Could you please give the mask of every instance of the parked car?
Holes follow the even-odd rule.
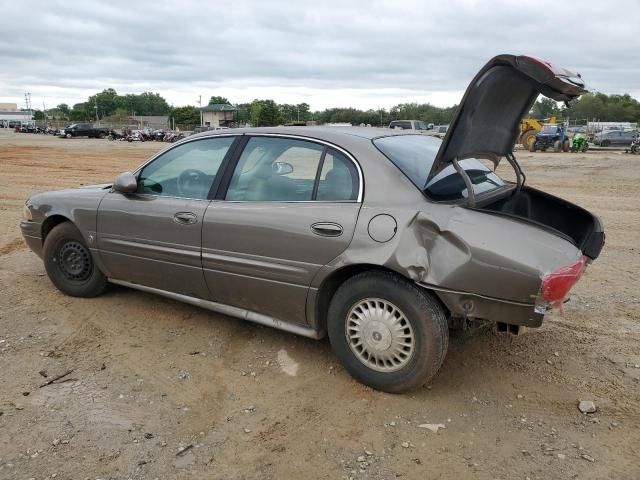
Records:
[[[540,91],[557,101],[570,101],[585,92],[580,77],[527,56],[501,55],[492,59],[472,81],[444,141],[410,131],[353,127],[287,127],[204,132],[184,139],[155,156],[133,172],[123,172],[111,183],[38,194],[26,201],[21,229],[28,246],[42,258],[51,283],[67,295],[89,297],[101,294],[111,282],[313,338],[328,335],[337,358],[356,379],[376,389],[399,392],[418,387],[433,378],[445,359],[450,325],[477,319],[491,320],[515,334],[520,326],[539,327],[547,310],[562,303],[589,263],[597,258],[604,243],[603,227],[597,217],[577,205],[528,186],[512,151],[522,111],[528,111]],[[516,183],[506,182],[480,160],[498,163],[503,156],[516,171]]]
[[[449,125],[438,125],[431,128],[427,133],[427,135],[430,135],[441,139],[445,137],[449,127]]]
[[[58,136],[64,138],[81,137],[85,136],[91,138],[106,138],[109,133],[109,128],[102,128],[94,127],[89,123],[77,123],[68,126],[60,130]]]
[[[428,125],[424,122],[419,120],[395,120],[390,122],[388,128],[395,129],[407,130],[411,130],[426,131],[433,127],[433,124]]]
[[[597,145],[605,147],[616,145],[621,146],[630,146],[635,138],[637,132],[634,130],[609,130],[595,135],[593,142]]]

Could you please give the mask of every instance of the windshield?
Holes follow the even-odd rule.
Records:
[[[556,125],[546,125],[542,127],[541,133],[547,134],[556,133],[558,129],[558,126]]]
[[[415,129],[418,130],[427,130],[427,125],[422,121],[416,121],[415,124]]]
[[[468,192],[463,179],[455,170],[453,165],[449,165],[427,183],[427,178],[431,170],[433,163],[441,144],[441,140],[430,136],[416,135],[399,135],[379,138],[373,140],[375,146],[411,180],[417,187],[431,198],[440,201],[449,201],[467,198]],[[475,195],[490,191],[505,185],[504,181],[477,159],[466,159],[459,162],[460,166],[465,170],[470,178]]]

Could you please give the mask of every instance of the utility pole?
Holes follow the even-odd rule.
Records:
[[[30,120],[33,121],[33,116],[31,104],[31,94],[30,92],[26,92],[25,95],[25,106],[27,111],[29,112]]]
[[[202,107],[202,95],[199,95],[198,104],[199,104],[200,112],[200,126],[203,126],[203,113],[201,109]]]
[[[96,120],[97,123],[99,119],[98,118],[98,111],[97,98],[94,99],[95,103]]]

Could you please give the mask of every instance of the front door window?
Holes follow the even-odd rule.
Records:
[[[141,170],[138,181],[138,193],[153,195],[197,199],[206,199],[223,160],[235,138],[233,137],[220,137],[199,140],[186,143],[178,146],[166,152],[147,165]]]

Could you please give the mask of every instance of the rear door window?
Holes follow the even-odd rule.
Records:
[[[302,140],[287,138],[261,137],[253,137],[248,142],[235,168],[226,196],[226,200],[241,201],[311,201],[313,193],[315,180],[325,146],[316,143]]]
[[[352,162],[347,159],[344,155],[330,148],[326,153],[323,161],[322,168],[318,182],[317,193],[315,199],[321,201],[352,201],[357,199],[358,189],[358,174],[356,169]]]
[[[310,141],[292,138],[264,137],[257,136],[249,139],[235,167],[225,198],[230,201],[308,202],[313,200],[329,202],[353,201],[357,200],[360,186],[357,168],[351,160],[341,153],[330,147]]]

